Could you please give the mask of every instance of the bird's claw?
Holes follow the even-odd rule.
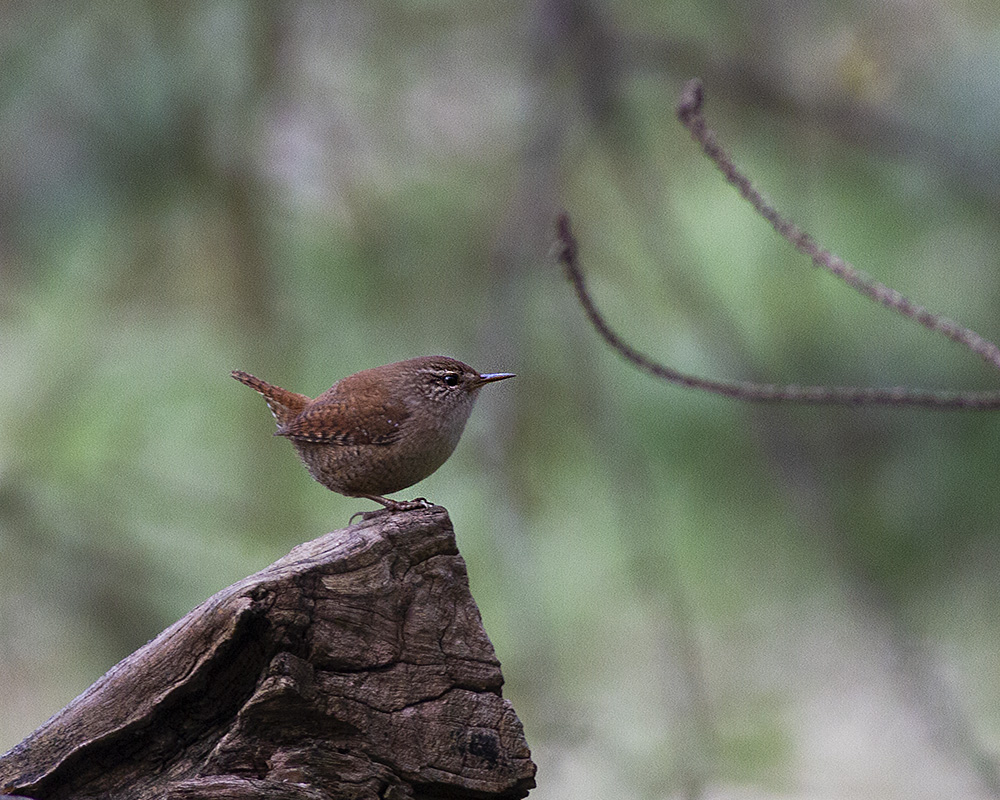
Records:
[[[386,503],[383,508],[369,511],[359,511],[352,515],[349,520],[349,524],[352,524],[355,517],[361,517],[362,521],[367,521],[383,514],[402,512],[420,509],[431,508],[434,504],[429,501],[426,498],[420,497],[410,501],[391,501],[391,505]]]

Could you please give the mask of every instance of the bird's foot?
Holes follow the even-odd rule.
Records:
[[[373,518],[386,514],[432,507],[432,503],[422,497],[409,501],[398,501],[376,495],[361,495],[366,498],[382,504],[384,508],[371,511],[357,512],[350,517],[349,524],[353,523],[354,517],[361,517],[362,521],[367,521]]]

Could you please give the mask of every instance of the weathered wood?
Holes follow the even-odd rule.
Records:
[[[72,703],[0,759],[0,791],[50,800],[65,798],[183,799],[360,800],[448,797],[520,798],[534,786],[535,769],[515,711],[501,695],[501,669],[469,590],[467,575],[446,509],[436,507],[379,516],[299,546],[267,568],[219,592],[112,669]]]

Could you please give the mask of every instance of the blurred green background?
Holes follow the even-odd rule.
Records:
[[[996,469],[1000,424],[995,414],[748,406],[677,389],[638,374],[598,341],[551,257],[552,220],[559,207],[571,212],[596,300],[636,346],[671,365],[706,376],[786,382],[994,389],[999,381],[976,357],[859,297],[794,253],[729,189],[675,120],[672,107],[688,77],[704,79],[709,122],[765,194],[834,252],[918,301],[995,338],[1000,287],[1000,8],[990,2],[514,2],[95,3],[5,3],[0,20],[0,751],[15,744],[115,663],[208,596],[369,507],[316,485],[281,440],[261,399],[227,376],[236,367],[311,396],[360,368],[436,352],[519,377],[483,394],[458,452],[415,491],[449,508],[478,602],[539,769],[535,798],[786,797],[1000,797],[1000,619]]]

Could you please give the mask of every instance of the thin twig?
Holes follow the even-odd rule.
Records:
[[[814,264],[830,272],[867,297],[970,349],[996,368],[1000,370],[1000,347],[970,329],[914,303],[897,291],[871,278],[831,252],[823,249],[806,233],[778,213],[753,186],[749,179],[741,173],[717,140],[714,132],[708,127],[702,114],[703,92],[700,81],[695,79],[688,82],[683,90],[677,110],[678,118],[726,178],[771,226],[799,252],[810,257]]]
[[[790,402],[818,405],[864,405],[921,407],[942,410],[994,410],[1000,408],[1000,392],[941,393],[911,389],[903,387],[873,388],[784,385],[718,381],[686,374],[654,361],[627,344],[610,326],[597,308],[586,286],[583,274],[578,263],[578,245],[571,231],[568,215],[562,212],[557,219],[558,260],[563,264],[589,320],[604,340],[622,356],[642,370],[668,382],[741,400],[755,402]]]

